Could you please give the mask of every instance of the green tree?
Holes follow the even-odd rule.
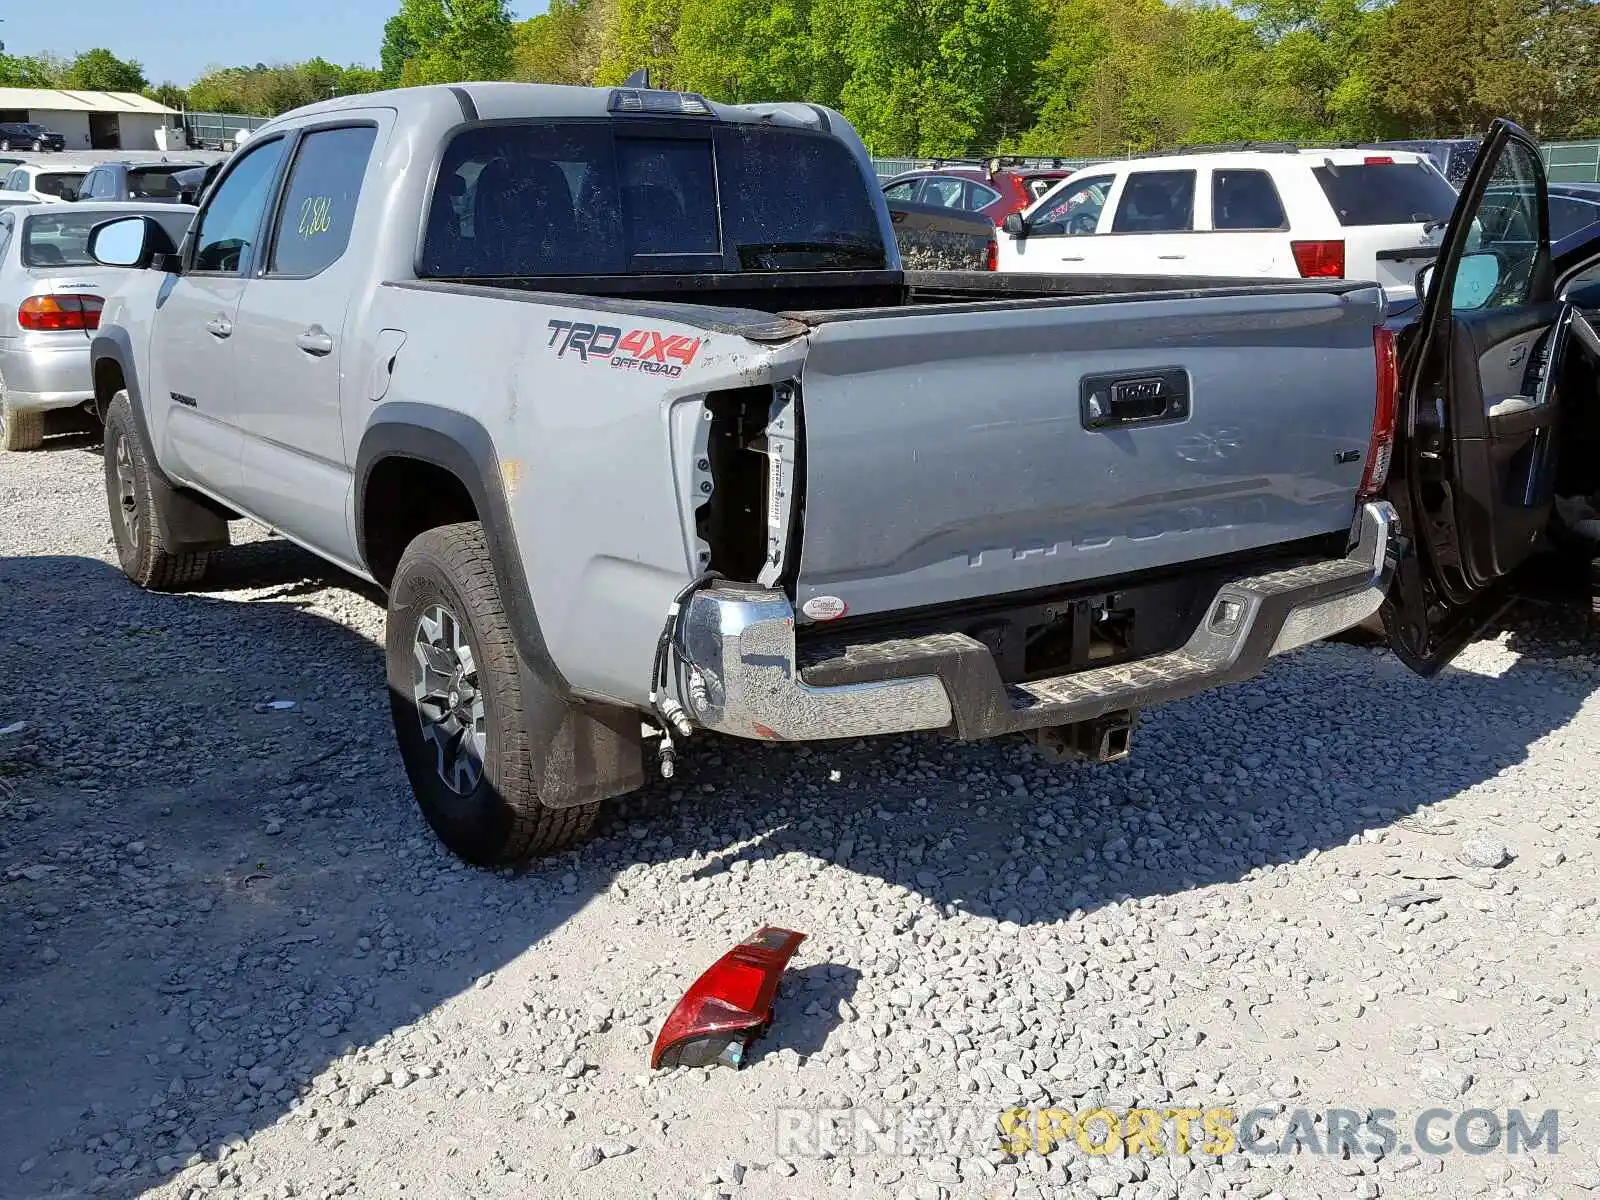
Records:
[[[617,0],[615,20],[607,35],[596,74],[596,83],[617,85],[637,69],[648,69],[652,86],[668,88],[677,86],[676,39],[679,27],[681,0]]]
[[[523,81],[583,85],[594,83],[603,49],[608,19],[615,17],[615,0],[552,0],[547,11],[515,26],[513,33],[513,53],[512,78]]]
[[[78,54],[68,67],[61,85],[75,89],[138,93],[148,86],[141,64],[132,60],[122,60],[106,48],[96,48]]]
[[[385,86],[396,87],[401,84],[406,62],[417,56],[420,48],[413,35],[410,23],[403,12],[394,14],[385,24],[383,40],[380,52],[380,72]]]
[[[185,90],[174,83],[168,81],[147,90],[146,95],[157,102],[170,108],[181,109],[188,107],[188,98]]]
[[[404,84],[443,83],[508,78],[514,63],[513,22],[506,0],[404,0],[400,13],[417,51],[401,69]]]

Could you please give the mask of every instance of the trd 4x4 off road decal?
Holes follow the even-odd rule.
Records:
[[[670,377],[680,376],[684,367],[692,363],[701,345],[701,339],[647,329],[624,330],[619,327],[550,320],[551,337],[548,346],[555,347],[558,358],[574,352],[584,363],[605,363],[614,368]]]

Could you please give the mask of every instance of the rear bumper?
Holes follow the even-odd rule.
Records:
[[[802,667],[796,652],[793,608],[781,592],[732,584],[696,592],[686,608],[677,650],[689,673],[685,702],[700,726],[756,739],[810,740],[942,729],[970,739],[1086,721],[1113,711],[1151,706],[1256,675],[1270,657],[1349,629],[1377,612],[1387,591],[1395,563],[1396,516],[1390,504],[1364,504],[1352,531],[1354,546],[1346,557],[1235,580],[1219,589],[1193,635],[1183,646],[1166,654],[1021,684],[1003,683],[987,646],[961,633],[853,645],[837,657]]]
[[[13,408],[26,410],[53,409],[77,406],[94,398],[88,338],[82,338],[83,345],[60,348],[17,348],[0,350],[0,377],[3,381],[6,399]]]

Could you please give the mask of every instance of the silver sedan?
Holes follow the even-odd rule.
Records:
[[[0,209],[0,450],[38,449],[46,432],[47,413],[85,406],[93,397],[89,351],[105,298],[119,287],[129,269],[101,266],[88,255],[87,244],[92,228],[119,215],[146,214],[160,221],[177,245],[196,210],[190,205],[84,202],[75,204],[25,205]]]

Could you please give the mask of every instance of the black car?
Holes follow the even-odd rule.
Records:
[[[25,122],[0,122],[0,151],[23,149],[61,151],[65,145],[64,135],[37,123]]]
[[[185,202],[183,183],[188,172],[204,169],[205,163],[163,162],[105,162],[98,164],[85,176],[79,189],[79,199],[178,203]]]

